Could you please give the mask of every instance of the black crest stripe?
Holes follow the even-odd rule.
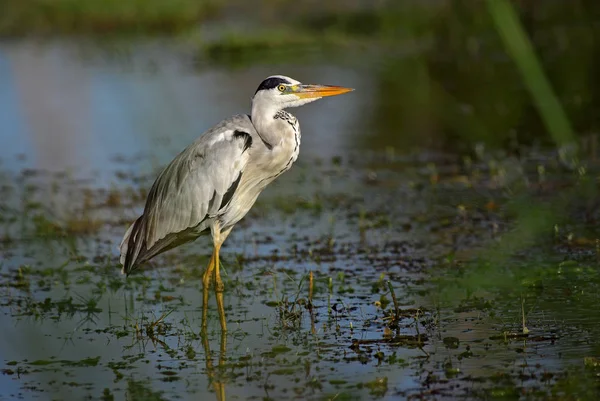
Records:
[[[278,77],[271,77],[266,79],[260,84],[255,93],[255,95],[258,91],[263,90],[273,89],[274,88],[281,84],[291,85],[290,84],[292,83],[286,79]]]

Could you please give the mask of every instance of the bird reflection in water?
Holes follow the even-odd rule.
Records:
[[[220,335],[220,345],[217,368],[213,365],[213,356],[210,349],[210,343],[207,331],[206,319],[203,317],[201,336],[206,359],[206,374],[210,384],[215,392],[217,401],[225,401],[225,380],[223,376],[224,372],[226,356],[227,338],[227,330],[221,330]],[[206,303],[203,307],[203,316],[205,315]],[[224,315],[221,316],[220,319],[224,320]],[[205,294],[208,291],[204,290]]]

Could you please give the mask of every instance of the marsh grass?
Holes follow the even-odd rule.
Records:
[[[223,65],[232,68],[242,67],[252,64],[267,64],[293,62],[309,63],[318,61],[326,54],[330,56],[336,55],[341,56],[344,50],[357,46],[367,47],[367,43],[361,44],[358,40],[335,34],[326,34],[280,29],[275,29],[255,33],[251,35],[235,33],[229,33],[215,41],[209,42],[199,41],[198,61],[200,65],[206,64],[211,65]]]
[[[172,33],[189,29],[215,12],[220,4],[219,0],[129,0],[125,1],[115,0],[28,0],[24,1],[12,0],[0,0],[0,35],[5,36],[23,36],[57,34],[133,34]]]
[[[597,304],[597,269],[580,262],[562,263],[557,271],[542,253],[547,244],[573,254],[585,248],[596,264],[596,243],[592,232],[584,236],[577,226],[552,223],[545,241],[534,242],[538,248],[524,248],[532,258],[546,260],[521,266],[513,254],[504,259],[500,278],[497,265],[487,270],[471,252],[470,259],[460,250],[487,249],[494,228],[486,223],[492,216],[502,222],[516,216],[506,205],[522,191],[539,200],[552,193],[555,177],[566,174],[558,162],[533,159],[513,181],[499,179],[506,176],[502,156],[481,149],[462,172],[437,163],[438,180],[432,184],[429,161],[413,168],[418,185],[401,188],[368,184],[375,198],[387,194],[397,201],[406,189],[426,200],[419,219],[411,219],[411,242],[384,239],[382,232],[405,233],[398,210],[386,201],[340,202],[336,197],[319,192],[308,199],[319,199],[326,211],[337,205],[344,210],[333,222],[323,213],[313,213],[312,208],[299,208],[293,213],[280,210],[282,221],[322,222],[321,230],[304,237],[285,231],[286,240],[266,239],[267,233],[252,235],[259,252],[237,251],[235,236],[224,258],[231,261],[227,281],[228,347],[221,373],[230,386],[266,387],[275,398],[290,390],[302,397],[326,395],[336,388],[340,394],[360,394],[364,399],[391,395],[399,373],[420,372],[430,385],[449,388],[469,374],[469,364],[503,351],[508,356],[514,347],[520,350],[517,358],[530,351],[522,343],[540,344],[550,353],[560,341],[570,341],[569,332],[588,340],[587,332],[594,332],[593,319],[585,320],[586,306]],[[124,278],[118,272],[116,257],[104,248],[91,247],[54,264],[2,266],[1,287],[6,293],[4,306],[13,319],[59,324],[69,332],[60,336],[66,346],[89,346],[91,340],[117,348],[119,358],[98,360],[98,368],[111,371],[117,384],[138,376],[141,365],[152,369],[151,384],[193,382],[203,361],[197,296],[202,270],[208,256],[182,250],[160,260],[155,267]],[[518,374],[502,371],[506,381],[498,382],[480,375],[474,388],[494,387],[494,394],[506,394],[511,386],[520,388]],[[124,201],[108,206],[105,194],[89,205],[94,210],[110,210],[109,220],[121,221],[120,213],[132,206]],[[49,248],[64,244],[61,238],[33,236],[28,242],[16,235],[12,247],[30,247],[40,243]],[[102,242],[125,229],[106,223],[97,234],[77,234],[79,240]],[[352,368],[382,369],[390,374],[342,376],[335,372],[341,362]],[[417,239],[424,228],[429,242],[436,242],[443,252],[426,250],[428,264],[414,254],[423,250]],[[582,311],[576,313],[547,305],[577,287],[578,291],[568,299]],[[3,368],[15,375],[31,369],[23,360]],[[578,319],[577,331],[559,323],[563,312]],[[42,372],[80,367],[51,363],[35,367]],[[464,324],[473,325],[472,335],[485,332],[473,342],[463,339]],[[555,382],[531,379],[547,395]],[[277,381],[286,377],[294,379],[293,390],[280,388]],[[545,165],[544,189],[537,188],[539,164]],[[587,383],[563,382],[580,393],[595,381]],[[432,296],[440,307],[435,315],[423,303]],[[310,297],[307,265],[314,270],[312,302],[306,300]],[[246,330],[257,324],[261,347],[252,345],[256,334]],[[511,232],[503,224],[496,231],[496,241]],[[366,244],[360,244],[360,225],[367,227]],[[206,332],[208,342],[219,338],[217,329]],[[522,335],[523,309],[530,335]],[[592,363],[587,362],[586,379],[595,373]],[[248,216],[250,228],[264,217]],[[377,171],[387,168],[399,175],[392,161]],[[381,216],[391,223],[369,225]],[[577,171],[565,170],[569,177],[582,177]],[[212,320],[217,318],[213,303],[208,313]],[[449,315],[462,323],[454,330]],[[274,243],[280,245],[276,255],[269,252]],[[567,180],[571,186],[583,185],[583,181]],[[491,196],[497,206],[485,207]],[[467,179],[455,180],[456,170]],[[265,304],[267,313],[254,313]],[[211,320],[208,326],[216,328],[218,322]],[[399,311],[405,305],[420,305]],[[32,225],[24,215],[25,227]],[[418,278],[430,273],[427,281]],[[85,201],[76,196],[73,203]],[[549,318],[539,317],[542,310]]]
[[[313,289],[311,286],[313,280],[312,277],[313,273],[311,271],[308,275],[303,275],[299,281],[288,275],[287,278],[288,283],[283,285],[283,288],[277,289],[277,280],[273,277],[273,295],[280,299],[272,304],[276,306],[278,313],[278,329],[283,331],[292,330],[297,330],[301,328],[304,310],[312,311],[312,293]],[[290,286],[295,287],[295,293],[290,294],[288,291]],[[309,298],[301,297],[304,290]],[[308,283],[307,288],[304,288],[307,281]]]

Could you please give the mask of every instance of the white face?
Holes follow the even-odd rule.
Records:
[[[274,111],[280,110],[291,107],[297,107],[309,103],[327,96],[334,96],[352,91],[352,89],[339,86],[323,85],[307,85],[288,77],[280,75],[274,75],[264,80],[258,88],[253,98],[253,115],[268,114]]]
[[[321,98],[321,96],[308,96],[303,92],[301,82],[289,77],[281,75],[274,75],[265,79],[259,87],[253,98],[253,103],[258,104],[264,107],[274,108],[279,110],[292,107],[297,107],[312,102]]]

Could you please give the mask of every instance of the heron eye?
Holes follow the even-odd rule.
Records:
[[[284,85],[279,85],[277,89],[281,92],[284,92],[286,88],[286,86]]]

